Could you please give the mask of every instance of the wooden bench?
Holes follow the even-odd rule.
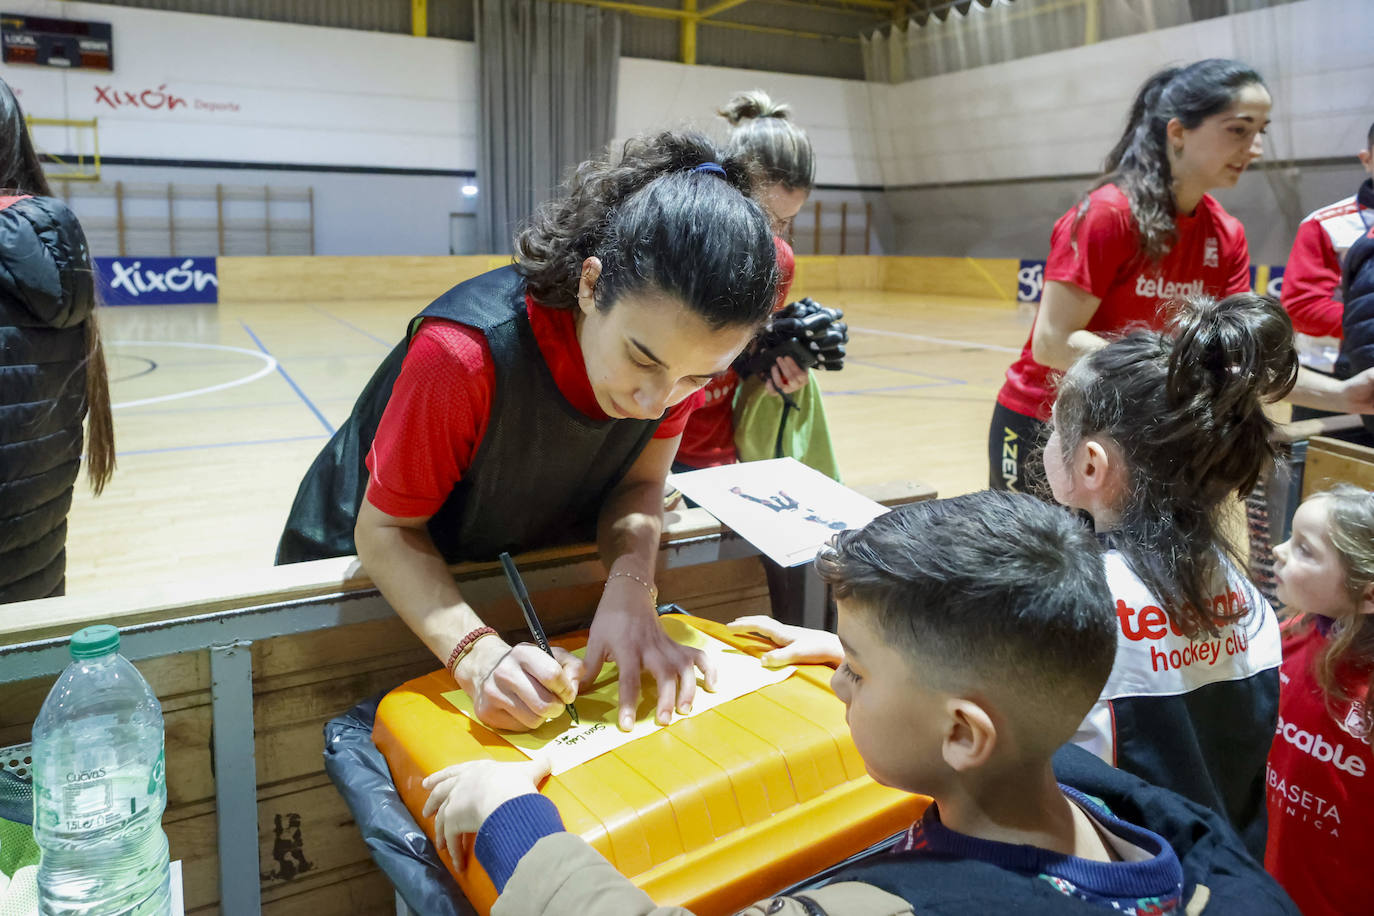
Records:
[[[1315,437],[1309,440],[1306,455],[1306,465],[1302,483],[1302,494],[1304,498],[1312,493],[1328,488],[1335,483],[1342,482],[1351,483],[1364,488],[1374,490],[1374,448],[1340,440],[1323,437]]]
[[[56,675],[69,662],[67,640],[78,628],[97,623],[115,623],[123,631],[121,652],[136,663],[162,701],[166,731],[168,808],[163,820],[173,858],[183,860],[186,913],[299,914],[384,912],[394,905],[391,886],[373,864],[350,813],[322,770],[322,725],[362,700],[434,669],[435,659],[394,614],[352,557],[248,571],[195,582],[154,583],[138,589],[7,605],[0,609],[0,748],[27,744],[33,720]],[[720,620],[770,611],[767,590],[757,552],[704,511],[692,508],[667,514],[657,579],[662,597],[697,615]],[[518,560],[550,634],[585,627],[594,613],[605,575],[593,545],[583,544],[533,551]],[[470,563],[452,568],[464,594],[500,632],[514,635],[525,626],[497,563]],[[935,497],[931,487],[902,483],[865,491],[889,507]],[[808,620],[818,620],[824,605],[822,589],[807,588]]]

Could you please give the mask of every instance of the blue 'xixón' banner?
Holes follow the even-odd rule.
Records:
[[[201,304],[218,302],[218,281],[215,257],[98,257],[93,259],[96,267],[98,288],[103,304],[116,306],[129,305]]]

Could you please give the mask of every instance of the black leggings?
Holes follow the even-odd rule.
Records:
[[[1048,499],[1049,495],[1045,480],[1040,452],[1047,434],[1046,424],[1033,417],[1018,413],[998,403],[993,411],[988,440],[989,470],[989,485],[990,489],[1029,493]]]

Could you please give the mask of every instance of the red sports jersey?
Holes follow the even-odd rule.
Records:
[[[1168,315],[1168,305],[1181,296],[1203,293],[1221,297],[1250,289],[1248,249],[1242,225],[1209,195],[1204,195],[1192,216],[1176,216],[1177,240],[1168,253],[1156,264],[1141,253],[1137,229],[1126,196],[1112,183],[1093,191],[1080,222],[1077,206],[1062,216],[1054,226],[1044,280],[1072,284],[1102,300],[1085,330],[1105,335],[1120,334],[1135,326],[1162,327]],[[1020,357],[1006,372],[1007,381],[998,394],[998,402],[1010,410],[1045,421],[1050,417],[1056,373],[1033,359],[1029,336]]]
[[[1305,916],[1342,916],[1369,912],[1374,895],[1374,874],[1368,869],[1374,853],[1374,760],[1368,736],[1358,726],[1358,708],[1366,700],[1358,670],[1340,671],[1343,684],[1352,692],[1353,700],[1327,702],[1314,674],[1314,662],[1327,643],[1325,629],[1301,619],[1285,633],[1278,722],[1266,773],[1268,832],[1265,866],[1289,894]]]
[[[676,460],[693,468],[703,468],[735,463],[738,459],[734,441],[733,412],[733,399],[739,380],[738,374],[732,368],[714,377],[703,390],[703,403],[692,415],[683,432]],[[789,244],[778,236],[774,238],[780,277],[779,294],[775,309],[785,305],[795,273],[795,257]]]
[[[366,461],[370,474],[369,501],[378,509],[394,517],[428,517],[437,512],[467,470],[487,428],[496,380],[495,367],[484,335],[469,326],[441,319],[426,319],[416,333],[407,352]],[[542,306],[527,296],[527,311],[534,337],[558,388],[571,405],[592,420],[607,420],[595,399],[576,332],[574,311]],[[655,440],[677,437],[702,396],[698,392],[667,410],[654,435]]]
[[[1281,291],[1282,304],[1289,313],[1296,331],[1313,336],[1341,337],[1343,310],[1341,298],[1342,260],[1346,251],[1374,225],[1374,187],[1368,180],[1362,184],[1358,194],[1319,209],[1308,215],[1299,226],[1285,269]]]

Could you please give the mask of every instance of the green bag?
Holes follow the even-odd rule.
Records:
[[[0,818],[0,870],[7,878],[12,877],[18,869],[25,866],[38,864],[40,857],[40,850],[34,839],[31,826],[6,820]]]
[[[840,482],[841,477],[831,441],[823,402],[814,371],[808,370],[808,385],[789,396],[798,407],[793,410],[757,376],[742,380],[736,390],[733,408],[736,450],[740,461],[764,460],[779,457],[792,457]]]
[[[32,829],[28,821],[32,821],[33,805],[32,787],[29,782],[8,769],[0,769],[0,873],[11,879],[18,869],[27,865],[36,865],[40,857],[40,850],[34,839]]]

